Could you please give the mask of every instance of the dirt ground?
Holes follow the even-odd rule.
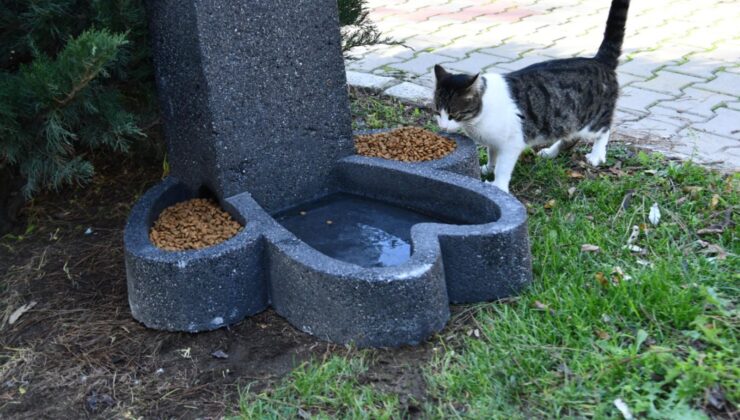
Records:
[[[97,175],[91,185],[40,197],[23,211],[28,225],[0,242],[0,418],[110,418],[114,417],[179,418],[213,418],[236,411],[239,388],[257,392],[270,386],[307,359],[354,351],[322,342],[296,330],[270,310],[246,320],[230,328],[202,334],[167,333],[148,330],[132,318],[128,308],[122,238],[126,218],[137,197],[162,178],[162,163],[125,160],[117,162],[96,162]],[[421,365],[430,359],[433,345],[429,343],[420,347],[373,351],[370,369],[360,381],[409,396],[409,413],[426,398]],[[11,326],[8,321],[10,314],[20,307],[31,302],[37,303]],[[229,358],[213,357],[220,350]],[[458,316],[454,322],[464,322],[465,317]]]

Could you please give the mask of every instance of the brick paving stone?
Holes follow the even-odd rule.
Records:
[[[634,121],[625,121],[618,126],[620,130],[636,135],[645,135],[663,138],[671,138],[676,136],[680,131],[688,126],[688,122],[682,125],[677,124],[677,121],[670,119],[661,117],[657,115],[649,115],[651,116]]]
[[[618,72],[617,74],[620,87],[625,87],[630,84],[634,82],[643,81],[646,79],[641,77],[640,77],[621,72]]]
[[[428,73],[417,77],[411,78],[407,81],[427,88],[433,89],[435,85],[436,79],[432,70]]]
[[[515,71],[529,66],[533,64],[539,63],[545,61],[551,60],[551,58],[549,57],[537,55],[528,55],[515,61],[497,64],[495,66],[506,69],[510,71]]]
[[[621,90],[621,94],[617,106],[619,108],[634,111],[641,113],[648,114],[649,112],[649,107],[663,101],[673,99],[673,96],[636,88],[631,86],[627,86]]]
[[[716,135],[734,138],[740,140],[740,111],[727,108],[720,108],[715,111],[716,115],[715,117],[706,122],[695,124],[692,127],[698,130],[704,131]]]
[[[646,78],[653,76],[653,74],[666,64],[654,61],[642,54],[641,56],[619,66],[618,71]]]
[[[500,44],[503,41],[490,32],[486,32],[477,36],[465,36],[458,38],[451,42],[439,48],[434,50],[434,53],[443,55],[461,60],[467,58],[467,56],[480,49],[489,48]]]
[[[693,146],[693,150],[688,153],[693,153],[703,160],[710,161],[723,161],[729,164],[730,168],[736,171],[740,168],[740,142],[737,140],[698,131],[692,128],[688,128],[679,132],[679,136],[684,139],[684,143],[688,143],[688,146]],[[675,146],[681,147],[680,143]]]
[[[684,126],[704,122],[713,117],[708,117],[686,112],[679,111],[673,108],[662,106],[663,103],[650,108],[650,115],[658,116],[667,121],[675,121],[675,124]]]
[[[619,125],[623,123],[628,122],[636,121],[644,117],[644,115],[640,115],[633,113],[627,112],[623,110],[617,109],[615,112],[613,122],[614,125]]]
[[[724,72],[719,72],[716,79],[704,84],[697,84],[695,87],[699,89],[732,95],[740,97],[740,74]]]
[[[680,92],[682,89],[694,84],[704,82],[704,79],[700,78],[667,71],[659,71],[656,73],[657,77],[644,81],[632,83],[632,86],[653,91],[664,93]]]
[[[490,55],[474,52],[466,59],[449,64],[446,67],[452,70],[472,74],[483,71],[487,67],[501,63],[505,63],[507,59]]]
[[[415,75],[420,75],[428,73],[432,69],[434,65],[447,63],[453,61],[453,60],[448,57],[435,54],[421,54],[412,59],[402,63],[393,64],[392,67]]]
[[[684,90],[684,94],[676,99],[667,101],[661,102],[660,106],[674,109],[681,112],[694,114],[703,116],[708,118],[714,116],[714,109],[719,107],[726,103],[734,100],[734,97],[713,92],[702,90],[691,87]]]
[[[413,57],[413,51],[403,46],[393,46],[386,48],[376,48],[364,55],[361,59],[349,62],[348,67],[352,70],[358,71],[371,72],[380,67],[393,63],[398,63]]]
[[[424,36],[415,36],[408,38],[403,41],[404,46],[408,47],[417,52],[428,51],[433,52],[437,55],[437,51],[449,43],[449,41],[446,36],[434,33]],[[462,53],[464,54],[468,51],[464,51]]]
[[[483,53],[497,56],[507,58],[511,60],[517,59],[525,52],[533,49],[537,49],[539,46],[535,44],[523,44],[508,43],[500,45],[490,48],[485,48],[480,50],[479,52]]]
[[[408,82],[403,82],[384,91],[385,94],[410,102],[417,102],[426,104],[430,102],[433,94],[432,89]]]
[[[689,56],[690,61],[680,64],[672,63],[666,66],[665,70],[707,79],[714,78],[716,73],[723,68],[727,64],[717,61],[704,61],[691,58],[694,56]]]
[[[396,79],[391,77],[378,76],[373,74],[351,71],[347,71],[347,80],[349,85],[358,87],[382,90],[390,86],[398,83]]]

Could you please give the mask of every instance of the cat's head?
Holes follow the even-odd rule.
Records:
[[[480,74],[473,75],[448,73],[441,65],[436,65],[434,69],[436,83],[433,106],[439,127],[443,130],[453,132],[461,129],[461,123],[467,122],[478,116],[481,112],[483,92],[485,88]]]

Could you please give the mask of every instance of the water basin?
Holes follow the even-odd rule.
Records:
[[[400,265],[410,259],[412,251],[411,236],[411,227],[420,223],[450,223],[437,217],[421,214],[415,211],[359,196],[344,194],[335,194],[320,200],[296,207],[275,216],[276,220],[292,233],[312,247],[330,257],[364,267],[384,267]]]

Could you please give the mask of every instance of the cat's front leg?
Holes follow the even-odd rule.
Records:
[[[588,162],[593,166],[599,166],[606,162],[606,150],[610,137],[610,130],[609,130],[599,135],[595,141],[591,152],[585,156]]]
[[[493,185],[508,193],[509,191],[509,185],[513,171],[520,155],[525,148],[525,143],[521,138],[517,141],[512,141],[503,148],[498,151],[496,158],[496,162],[494,171],[495,175]]]
[[[487,161],[485,165],[481,165],[481,173],[484,177],[489,175],[494,172],[494,166],[496,159],[496,153],[494,148],[490,146],[487,146]]]

